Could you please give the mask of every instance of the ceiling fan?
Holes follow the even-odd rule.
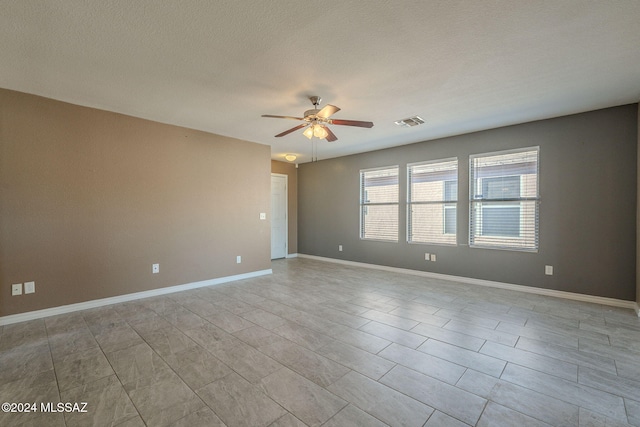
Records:
[[[330,142],[335,141],[338,139],[327,125],[331,124],[369,128],[373,127],[373,122],[351,120],[335,119],[329,117],[341,110],[338,107],[328,104],[321,109],[317,108],[322,100],[319,96],[310,96],[309,98],[314,108],[304,112],[304,117],[283,116],[275,115],[262,115],[262,117],[275,118],[280,118],[304,121],[304,123],[274,136],[281,137],[289,134],[297,130],[307,127],[303,134],[310,139],[314,136],[321,139],[325,139]]]

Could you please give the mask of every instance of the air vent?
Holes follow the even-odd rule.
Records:
[[[395,124],[402,127],[411,127],[419,125],[425,123],[424,119],[418,116],[414,116],[412,117],[397,121],[395,121]]]

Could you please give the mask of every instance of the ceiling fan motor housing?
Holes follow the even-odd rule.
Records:
[[[318,109],[311,109],[304,112],[304,118],[307,119],[307,118],[314,119],[317,114],[320,110]]]

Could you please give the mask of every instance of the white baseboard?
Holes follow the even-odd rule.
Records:
[[[266,269],[252,272],[212,279],[145,291],[94,300],[39,310],[0,317],[0,325],[6,325],[31,320],[93,308],[162,295],[204,287],[217,285],[234,281],[272,274],[272,269]]]
[[[297,258],[299,254],[298,253],[294,253],[292,254],[288,254],[287,253],[286,258]]]
[[[635,301],[630,301],[604,297],[561,291],[507,283],[457,276],[422,271],[381,265],[364,263],[299,253],[298,257],[353,266],[376,269],[419,276],[444,280],[497,288],[518,291],[528,293],[555,297],[598,304],[633,309],[640,315],[640,309],[638,305]]]

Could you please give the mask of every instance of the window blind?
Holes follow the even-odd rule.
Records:
[[[444,159],[435,161],[410,164],[407,167],[408,190],[407,205],[407,241],[417,243],[456,244],[458,185],[458,159]]]
[[[470,246],[520,250],[538,250],[539,213],[538,170],[539,147],[522,150],[475,155],[470,157]]]
[[[389,241],[398,241],[398,231],[399,223],[398,212],[399,190],[398,174],[399,170],[398,166],[365,170],[360,170],[360,238],[367,239]]]

